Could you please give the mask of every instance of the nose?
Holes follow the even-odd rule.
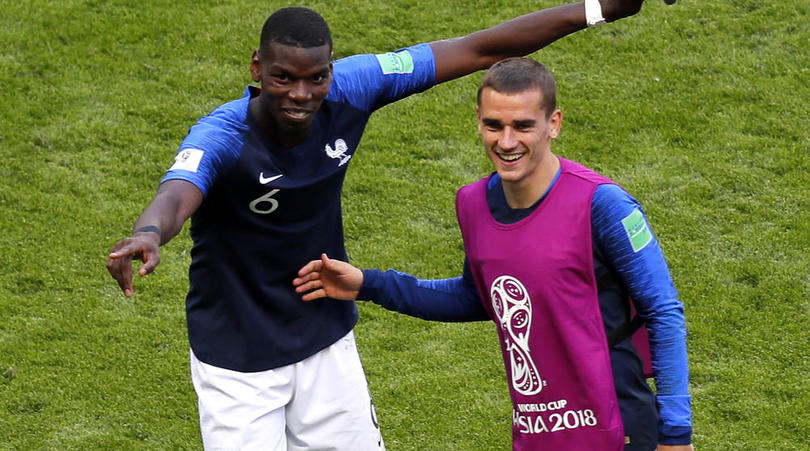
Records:
[[[504,127],[498,139],[498,145],[501,149],[508,150],[515,148],[518,144],[518,142],[515,131],[510,127],[506,126],[508,127]]]
[[[312,90],[310,84],[305,80],[297,80],[291,87],[289,91],[289,97],[297,102],[306,102],[312,98]]]

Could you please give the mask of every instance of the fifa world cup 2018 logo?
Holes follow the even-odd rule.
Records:
[[[542,383],[540,375],[531,357],[529,347],[529,337],[532,315],[530,298],[527,291],[521,282],[513,277],[504,275],[495,279],[491,286],[490,295],[493,308],[503,332],[506,352],[511,364],[511,382],[514,389],[519,393],[525,395],[533,395],[539,393],[542,389]]]

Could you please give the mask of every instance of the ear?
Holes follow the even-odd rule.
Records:
[[[562,115],[561,110],[557,109],[551,115],[549,119],[549,135],[551,139],[556,139],[559,135],[561,130],[562,120],[563,119]]]
[[[260,82],[262,73],[261,68],[261,61],[259,55],[259,50],[254,50],[251,58],[250,69],[253,81],[256,82]]]
[[[477,125],[477,129],[479,136],[482,132],[482,128],[481,115],[480,106],[477,106],[476,109]]]

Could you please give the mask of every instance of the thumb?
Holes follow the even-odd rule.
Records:
[[[323,270],[327,270],[337,275],[342,275],[346,271],[347,263],[341,260],[335,259],[330,259],[325,253],[321,255],[321,260],[323,263]]]
[[[333,271],[337,270],[336,264],[337,266],[337,264],[335,260],[329,258],[326,253],[322,253],[321,256],[321,261],[323,264],[324,269],[328,269]]]

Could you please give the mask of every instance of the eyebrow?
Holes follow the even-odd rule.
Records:
[[[518,120],[513,122],[513,126],[516,128],[530,128],[535,126],[537,122],[537,121],[533,119],[528,119],[524,120]]]
[[[305,78],[309,78],[315,76],[327,76],[330,72],[328,67],[324,68],[323,70],[317,71],[307,75],[301,76],[294,74],[286,68],[279,66],[275,66],[268,70],[269,74],[273,75],[281,73],[293,79]]]
[[[515,128],[528,128],[536,126],[537,121],[533,119],[526,119],[524,120],[519,120],[513,121],[511,125]],[[487,126],[493,127],[497,127],[504,126],[500,120],[489,118],[482,118],[482,123]]]

